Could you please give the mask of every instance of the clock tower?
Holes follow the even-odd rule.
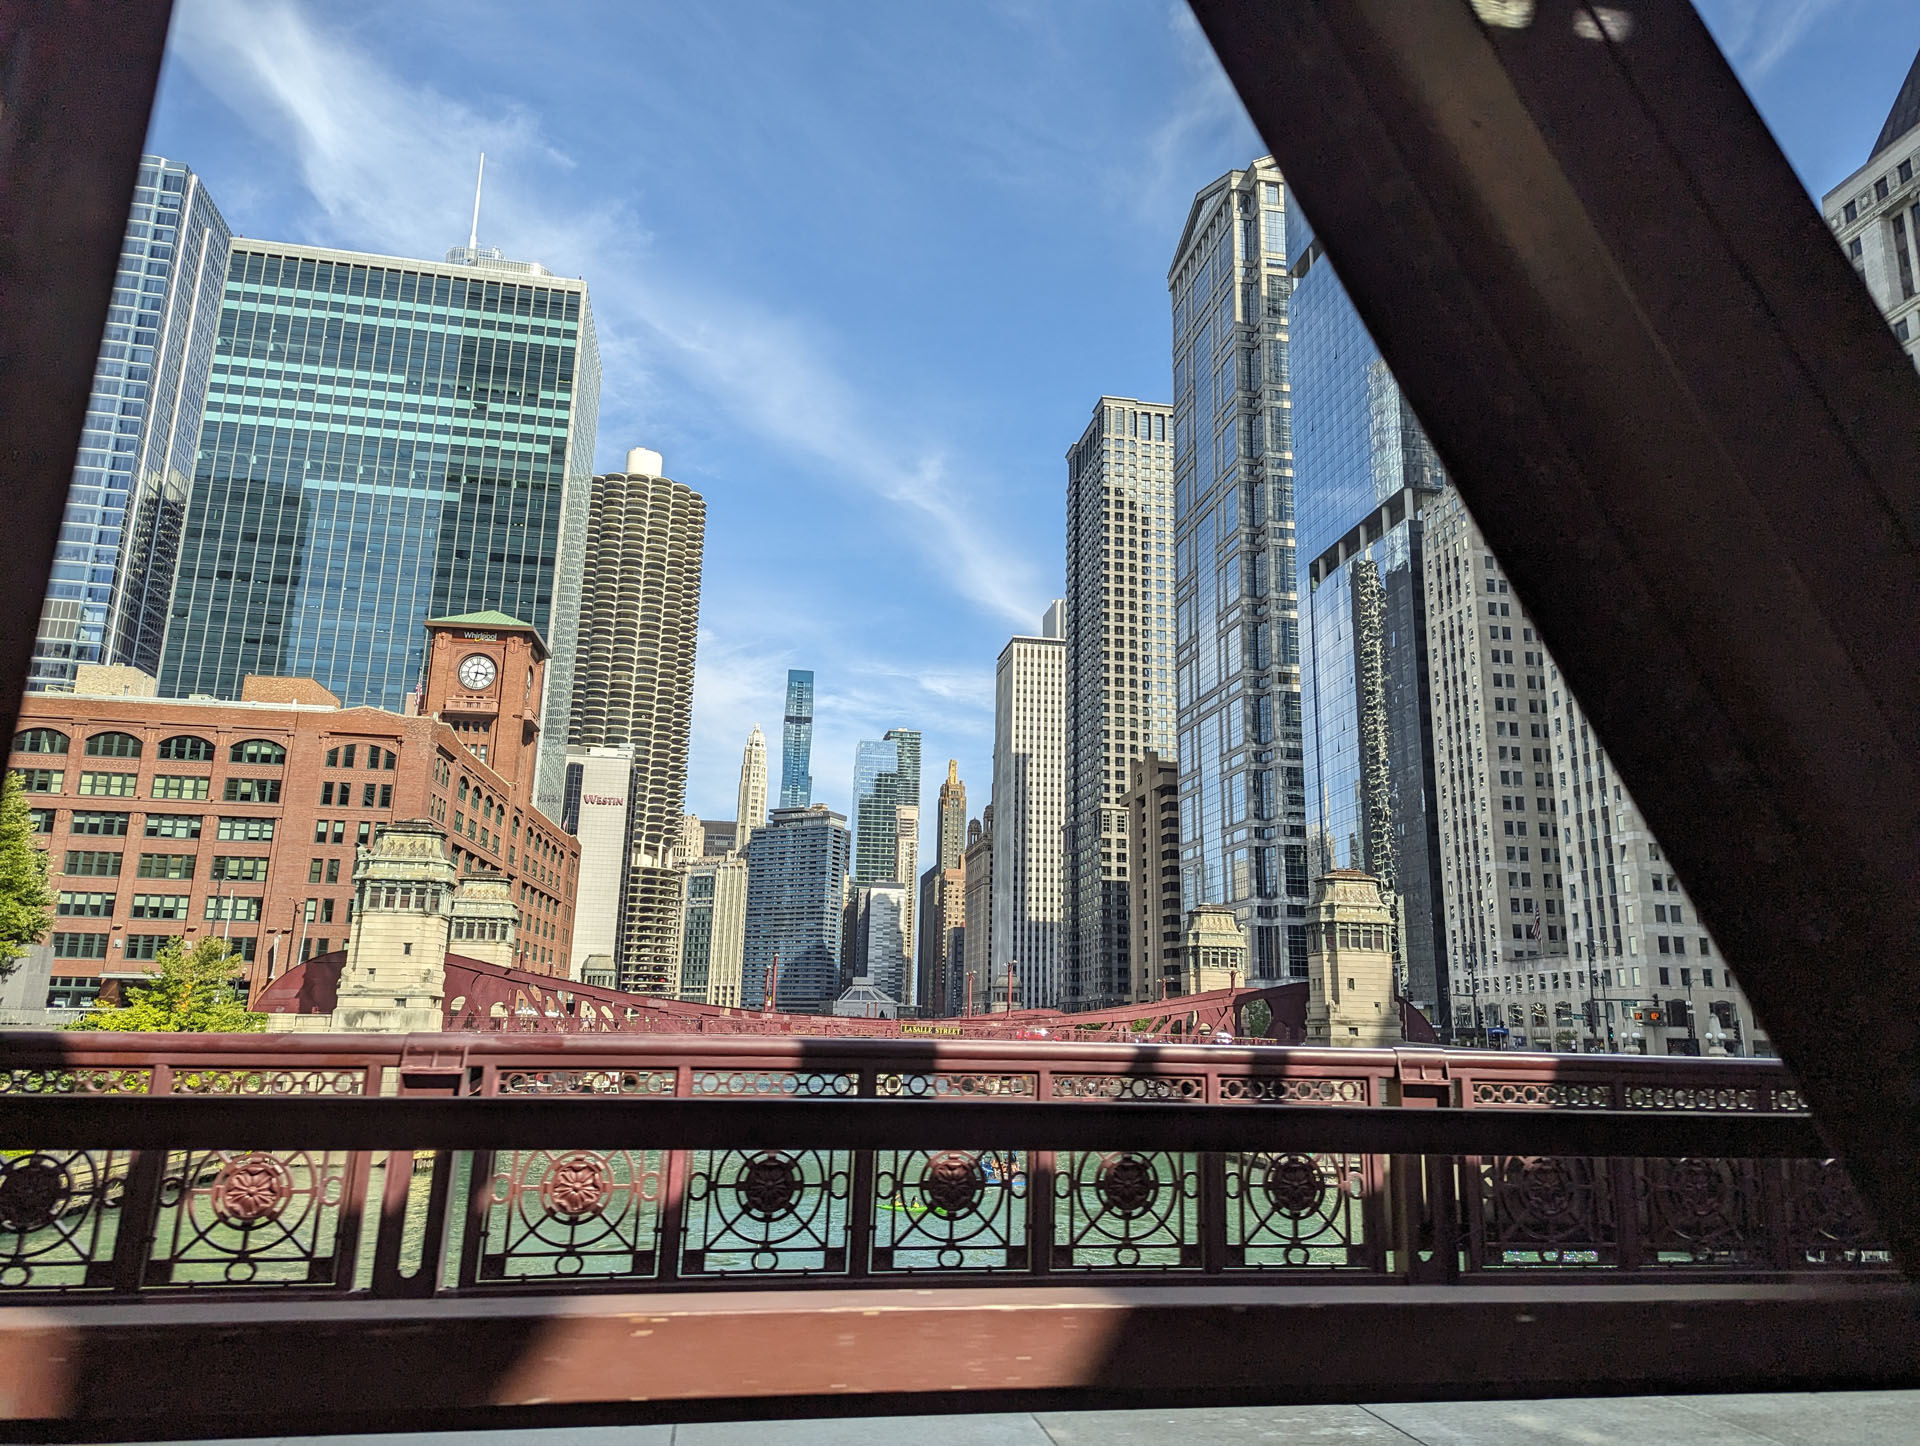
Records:
[[[429,620],[427,658],[420,712],[438,716],[459,734],[470,750],[511,785],[522,798],[531,800],[538,747],[540,708],[548,650],[534,626],[494,610]]]

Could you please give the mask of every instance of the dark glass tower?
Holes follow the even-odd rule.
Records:
[[[232,246],[160,674],[163,693],[235,697],[246,673],[311,675],[350,704],[399,709],[421,678],[423,619],[495,609],[532,623],[553,649],[543,713],[542,807],[557,817],[576,648],[576,623],[600,385],[597,347],[585,283],[479,253],[473,263],[433,263],[243,240]]]
[[[1440,1024],[1450,1022],[1423,570],[1426,511],[1448,486],[1444,471],[1297,206],[1287,215],[1286,246],[1293,282],[1290,302],[1292,429],[1303,641],[1303,682],[1310,877],[1332,868],[1359,868],[1380,877],[1397,925],[1393,949],[1399,990]]]
[[[142,157],[58,546],[30,666],[29,689],[60,690],[71,686],[78,663],[125,663],[156,673],[219,322],[230,238],[227,225],[195,172],[183,164],[152,155]]]
[[[790,670],[788,675],[783,730],[782,767],[779,808],[805,808],[811,804],[812,782],[810,766],[813,714],[814,674],[809,670]]]
[[[1173,316],[1176,676],[1182,897],[1186,908],[1210,902],[1232,906],[1250,936],[1252,981],[1271,982],[1305,975],[1308,888],[1291,419],[1284,183],[1268,157],[1218,179],[1196,195],[1168,277]]]

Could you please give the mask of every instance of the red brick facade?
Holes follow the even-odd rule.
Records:
[[[249,956],[256,989],[303,957],[346,946],[355,850],[379,823],[429,817],[446,829],[456,868],[505,874],[522,913],[517,967],[564,975],[569,956],[578,860],[577,842],[532,807],[534,743],[544,653],[531,629],[503,631],[488,645],[436,630],[422,715],[332,706],[309,680],[251,679],[240,703],[67,695],[28,695],[8,764],[24,776],[40,842],[50,852],[59,912],[53,928],[55,994],[76,1002],[100,974],[142,969],[167,938],[223,935]],[[482,690],[438,691],[472,652],[493,654],[495,711]]]

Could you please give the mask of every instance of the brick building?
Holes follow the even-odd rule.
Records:
[[[8,763],[24,780],[39,839],[51,856],[56,896],[50,1005],[85,1003],[102,975],[142,969],[171,938],[226,937],[247,958],[256,989],[298,960],[345,946],[356,849],[384,822],[426,817],[444,827],[460,874],[501,873],[521,914],[515,965],[526,970],[566,974],[577,884],[578,844],[531,804],[546,649],[534,628],[500,614],[481,613],[429,622],[427,680],[413,713],[346,707],[311,679],[248,677],[239,701],[157,698],[151,680],[128,669],[83,669],[74,693],[28,695]]]

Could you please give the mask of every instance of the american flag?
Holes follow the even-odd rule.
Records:
[[[1537,941],[1540,937],[1540,916],[1536,914],[1532,916],[1528,924],[1527,933],[1529,939]]]

